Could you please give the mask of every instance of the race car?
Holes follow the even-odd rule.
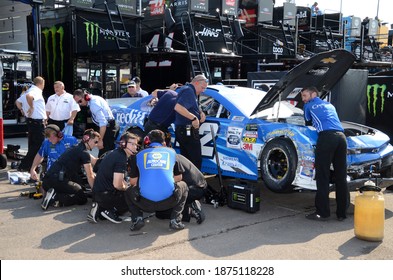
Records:
[[[201,109],[206,113],[206,121],[201,124],[199,131],[202,148],[202,172],[210,174],[219,174],[218,165],[223,176],[253,180],[262,179],[266,187],[275,192],[288,192],[296,187],[312,190],[316,189],[314,162],[315,158],[314,152],[318,135],[314,128],[305,124],[300,93],[304,86],[316,86],[321,92],[321,99],[329,94],[330,90],[352,65],[354,58],[352,54],[344,50],[334,50],[319,54],[300,64],[289,72],[267,92],[251,88],[219,85],[211,85],[199,97]],[[389,137],[380,131],[364,125],[342,121],[348,143],[347,166],[348,181],[368,178],[371,165],[374,172],[380,172],[386,176],[391,176],[392,166],[393,146],[389,144]],[[151,96],[137,100],[121,99],[110,100],[110,105],[117,122],[121,128],[120,134],[128,130],[143,136],[143,124],[152,109],[150,102]],[[173,148],[179,148],[173,133]],[[220,165],[215,161],[217,155]],[[214,146],[213,136],[216,142]]]

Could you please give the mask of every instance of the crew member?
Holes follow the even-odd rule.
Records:
[[[119,147],[110,152],[107,153],[103,158],[98,169],[93,189],[93,204],[87,218],[89,222],[97,223],[97,217],[101,216],[114,223],[120,223],[122,220],[119,215],[129,210],[125,198],[125,192],[128,188],[128,184],[125,180],[125,175],[127,171],[127,160],[131,155],[135,155],[137,152],[139,138],[137,135],[127,132],[120,137]]]
[[[346,180],[347,172],[347,145],[346,138],[343,132],[344,131],[337,114],[336,110],[332,104],[319,98],[319,93],[316,87],[304,87],[301,92],[302,101],[305,103],[304,108],[304,116],[307,124],[311,122],[318,132],[318,139],[316,144],[315,157],[316,180],[317,190],[315,200],[316,211],[306,216],[307,219],[322,221],[327,220],[330,215],[329,193],[330,173],[330,167],[333,163],[335,182],[337,208],[336,213],[337,218],[340,222],[346,218],[346,214],[349,204],[349,193]]]
[[[98,158],[102,155],[107,151],[115,149],[115,141],[119,128],[116,124],[113,114],[106,100],[99,96],[93,95],[81,89],[76,89],[73,94],[74,100],[81,106],[89,106],[91,112],[92,120],[98,127],[101,141],[98,146],[99,150]]]
[[[175,123],[175,131],[176,139],[180,146],[180,153],[186,157],[200,170],[202,165],[201,146],[199,132],[199,125],[205,121],[205,114],[199,109],[198,102],[198,95],[203,92],[204,92],[208,85],[208,79],[203,75],[198,75],[193,78],[190,84],[185,85],[179,89],[175,107],[176,114]]]
[[[42,210],[47,210],[49,206],[57,207],[62,206],[68,206],[76,204],[81,205],[85,204],[87,201],[87,197],[84,191],[84,185],[85,183],[82,177],[81,169],[83,166],[89,186],[93,188],[95,176],[92,165],[94,165],[96,159],[88,152],[98,145],[100,139],[100,135],[92,129],[88,129],[83,133],[82,140],[79,144],[68,149],[53,163],[51,167],[45,175],[42,182],[42,186],[46,192],[46,194],[41,204]]]
[[[138,153],[136,157],[132,157],[130,169],[130,183],[133,187],[128,191],[126,196],[129,206],[132,218],[131,231],[139,230],[144,226],[143,211],[149,212],[162,211],[173,208],[169,227],[176,230],[184,229],[184,225],[182,222],[182,212],[184,208],[188,193],[186,182],[181,181],[182,176],[178,168],[178,164],[176,160],[176,152],[171,148],[165,146],[165,136],[163,132],[159,130],[151,130],[144,141],[149,146]]]

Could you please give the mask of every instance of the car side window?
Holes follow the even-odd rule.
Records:
[[[200,105],[202,110],[205,114],[207,116],[219,118],[229,118],[230,115],[228,110],[219,102],[210,96],[202,95],[200,97]]]

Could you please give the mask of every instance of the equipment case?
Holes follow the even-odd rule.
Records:
[[[242,183],[239,184],[232,184],[228,185],[228,196],[227,201],[228,207],[236,209],[240,209],[250,213],[254,213],[260,210],[260,188],[253,185],[249,185]]]

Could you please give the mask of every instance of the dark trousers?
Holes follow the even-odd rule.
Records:
[[[125,198],[125,192],[121,191],[117,191],[109,192],[111,191],[101,192],[94,192],[93,190],[93,201],[95,201],[98,205],[102,212],[103,209],[110,210],[117,209],[115,210],[119,213],[117,214],[123,214],[129,210]]]
[[[163,131],[165,133],[169,132],[168,129],[168,127],[165,127],[149,119],[148,119],[144,125],[144,130],[145,134],[148,134],[150,131],[158,129],[159,130]]]
[[[175,183],[175,188],[174,192],[172,196],[164,200],[155,202],[140,196],[138,187],[131,187],[126,190],[126,201],[128,205],[133,219],[139,216],[143,216],[143,211],[151,213],[158,211],[164,211],[173,208],[170,217],[171,219],[175,219],[178,221],[182,221],[182,214],[188,194],[188,189],[186,183],[182,181]]]
[[[187,136],[186,126],[176,126],[175,134],[176,136],[176,140],[180,146],[180,154],[184,156],[188,159],[200,170],[202,165],[201,145],[200,141],[199,130],[197,129],[191,128],[191,135]]]
[[[37,120],[29,118],[27,118],[28,138],[28,151],[25,157],[21,160],[21,165],[20,163],[19,169],[29,171],[32,165],[34,158],[39,150],[41,145],[45,138],[44,135],[44,130],[45,128],[42,120]]]
[[[190,211],[191,203],[195,201],[196,200],[200,200],[204,197],[205,191],[205,190],[206,189],[195,186],[189,186],[188,194],[184,208],[182,214],[182,221],[186,222],[190,222],[191,217],[190,215]],[[161,211],[156,211],[156,217],[160,219],[170,219],[171,215],[172,209],[167,209],[169,210]]]
[[[106,152],[114,149],[115,147],[115,140],[119,131],[119,129],[118,125],[116,125],[115,121],[110,121],[107,126],[105,134],[103,140],[103,146],[105,146],[101,149],[99,151],[98,158]]]
[[[323,217],[330,217],[329,194],[330,172],[331,163],[333,164],[334,172],[334,177],[336,192],[336,198],[337,208],[336,215],[339,217],[346,217],[346,212],[349,205],[349,193],[346,180],[347,172],[347,160],[346,162],[347,148],[346,137],[342,132],[332,131],[324,131],[319,134],[316,147],[315,158],[316,177],[317,189],[315,200],[316,212]]]
[[[57,176],[53,174],[53,175],[44,177],[42,183],[43,188],[47,191],[52,187],[55,191],[56,195],[55,200],[59,201],[61,206],[82,205],[87,204],[87,198],[81,185],[75,182],[65,179],[60,182]]]
[[[69,121],[67,120],[57,121],[50,118],[48,120],[48,124],[52,124],[57,125],[60,129],[60,131],[63,131],[64,128],[66,123]]]

